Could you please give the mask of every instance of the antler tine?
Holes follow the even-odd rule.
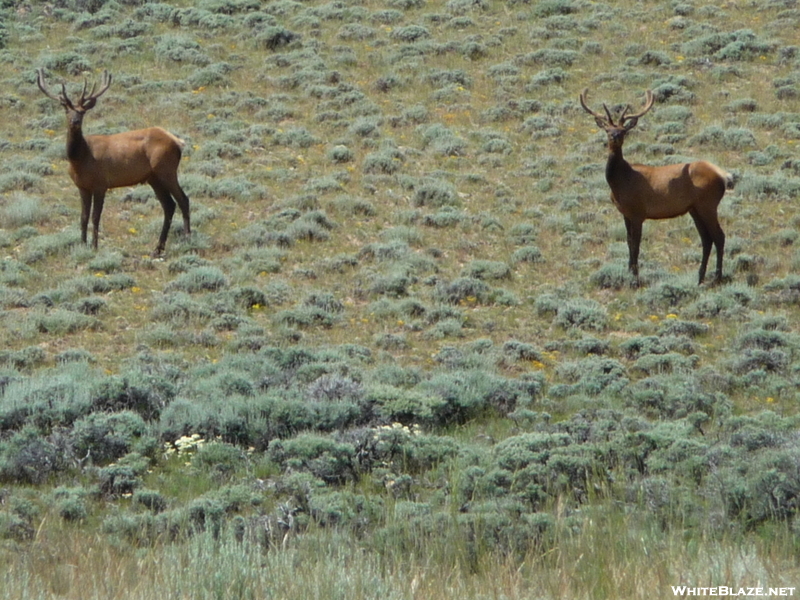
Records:
[[[589,108],[586,102],[586,96],[589,91],[587,87],[579,96],[580,103],[584,110],[597,119],[605,120],[605,117]],[[606,112],[608,115],[608,110],[606,107]],[[610,114],[609,117],[610,120]]]
[[[62,98],[56,96],[51,93],[46,87],[44,81],[44,76],[43,69],[39,68],[37,71],[37,84],[39,88],[44,94],[50,98],[60,102],[62,101]]]
[[[88,83],[89,82],[85,79],[80,97],[78,101],[78,106],[83,106],[84,103],[86,99],[86,94]]]
[[[603,103],[603,107],[606,113],[607,117],[607,119],[610,125],[614,125],[613,118],[609,109],[605,103]]]
[[[101,96],[110,87],[111,81],[111,76],[106,69],[104,70],[103,77],[101,85],[101,89],[95,93],[96,81],[90,93],[89,99],[95,100]]]
[[[648,112],[652,107],[654,103],[655,99],[652,90],[647,90],[645,94],[645,105],[641,111],[633,115],[624,116],[625,113],[623,111],[623,117],[619,120],[622,122],[624,118],[624,120],[635,120],[639,118]]]

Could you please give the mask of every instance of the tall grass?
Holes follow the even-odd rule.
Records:
[[[598,503],[585,514],[568,516],[557,511],[552,546],[520,555],[480,550],[464,553],[467,543],[420,545],[424,552],[387,554],[373,547],[369,540],[341,532],[322,530],[268,539],[260,523],[240,523],[220,532],[204,532],[182,542],[161,542],[139,548],[109,543],[71,525],[42,529],[24,552],[2,552],[2,597],[8,600],[33,600],[57,597],[69,600],[142,600],[159,599],[228,600],[278,598],[286,600],[317,599],[419,599],[436,600],[514,598],[617,600],[675,597],[671,586],[793,587],[800,573],[794,557],[796,540],[785,526],[774,530],[768,543],[730,537],[706,538],[702,532],[688,533],[680,528],[663,528],[649,521],[645,512],[628,513],[610,504]]]

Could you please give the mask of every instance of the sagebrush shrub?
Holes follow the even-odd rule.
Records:
[[[601,357],[590,356],[577,362],[568,362],[558,365],[557,372],[562,378],[568,382],[564,387],[551,389],[551,394],[562,395],[572,395],[578,393],[583,393],[592,396],[596,396],[604,392],[618,393],[628,385],[627,371],[622,363],[613,359]]]
[[[438,284],[435,290],[435,295],[438,300],[450,304],[486,303],[489,299],[491,290],[489,286],[481,280],[474,277],[467,276],[458,278],[449,282]]]
[[[302,434],[289,440],[275,440],[269,443],[268,453],[271,459],[284,469],[305,470],[324,481],[331,483],[343,483],[354,478],[356,473],[355,460],[355,449],[352,444],[338,442],[328,437],[309,434]]]
[[[80,419],[74,423],[72,433],[74,447],[79,456],[91,456],[95,464],[100,465],[106,464],[124,456],[135,449],[141,452],[156,446],[154,439],[147,440],[148,430],[147,426],[140,415],[131,411],[126,411],[115,413],[104,413],[96,412]]]
[[[511,270],[507,264],[499,261],[479,260],[474,260],[467,265],[462,271],[461,276],[467,278],[473,278],[482,280],[507,279],[511,277]]]
[[[566,329],[574,328],[601,331],[607,327],[608,321],[608,315],[606,310],[601,304],[594,300],[588,299],[573,299],[559,304],[556,310],[556,314],[555,323],[560,326]]]
[[[213,266],[200,266],[191,268],[180,275],[164,288],[168,291],[177,290],[192,293],[207,291],[215,291],[228,286],[228,279],[224,273],[220,268]]]

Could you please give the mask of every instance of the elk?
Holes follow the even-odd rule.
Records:
[[[647,91],[644,107],[637,113],[629,115],[630,106],[625,107],[615,122],[607,106],[603,104],[605,116],[593,111],[587,105],[586,99],[588,88],[580,94],[580,103],[584,110],[594,117],[597,124],[608,135],[608,156],[605,173],[611,192],[611,200],[624,218],[629,252],[629,270],[639,283],[638,262],[643,222],[648,219],[668,219],[690,213],[702,241],[702,256],[698,285],[703,283],[712,246],[716,246],[716,281],[721,283],[725,235],[719,223],[717,210],[726,190],[733,188],[734,177],[714,164],[704,161],[662,166],[650,166],[628,163],[623,157],[622,149],[625,136],[654,105],[653,91]]]
[[[79,98],[73,101],[68,97],[64,82],[58,95],[51,93],[45,85],[43,69],[37,69],[37,86],[46,96],[60,103],[65,108],[67,119],[67,136],[66,145],[70,176],[79,191],[82,203],[81,220],[81,240],[87,244],[87,226],[91,214],[93,229],[93,248],[97,251],[99,226],[106,193],[109,189],[146,183],[151,186],[163,209],[164,219],[162,230],[153,257],[160,256],[163,252],[177,202],[182,214],[186,234],[191,233],[189,200],[179,183],[177,174],[184,141],[160,127],[154,127],[109,135],[83,135],[82,124],[85,113],[94,107],[98,98],[107,91],[111,83],[111,75],[105,70],[99,89],[96,81],[88,93],[86,79]]]

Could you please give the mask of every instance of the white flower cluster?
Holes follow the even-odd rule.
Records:
[[[373,429],[374,433],[373,439],[378,440],[384,437],[402,435],[409,437],[422,435],[422,431],[419,424],[414,424],[410,427],[397,422],[390,425],[379,426],[379,427]]]
[[[198,450],[205,444],[205,440],[199,434],[195,433],[190,436],[182,436],[173,443],[165,442],[164,447],[165,455],[170,456],[176,452],[178,456],[182,456],[189,454]]]

